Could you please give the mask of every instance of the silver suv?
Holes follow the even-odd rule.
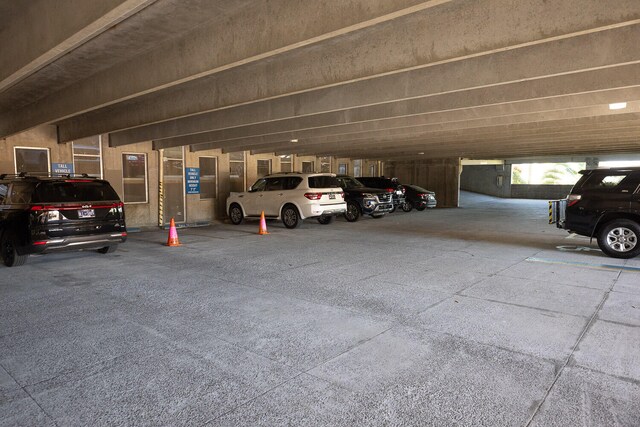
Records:
[[[247,192],[231,193],[227,200],[227,211],[233,224],[240,224],[244,218],[259,218],[262,212],[269,218],[282,219],[286,228],[296,228],[302,220],[309,218],[316,218],[320,224],[330,224],[336,215],[346,212],[346,204],[344,198],[344,193],[337,180],[335,174],[319,173],[293,173],[271,174],[259,179],[251,186]]]

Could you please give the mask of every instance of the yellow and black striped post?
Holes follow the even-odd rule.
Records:
[[[553,224],[554,223],[553,218],[553,208],[554,202],[552,201],[550,201],[548,202],[549,206],[549,224]]]
[[[158,210],[159,208],[158,217],[158,222],[160,228],[164,227],[164,220],[163,199],[164,198],[163,191],[163,183],[160,179],[158,187]]]

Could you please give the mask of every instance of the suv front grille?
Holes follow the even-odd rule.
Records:
[[[391,193],[380,193],[377,195],[379,202],[383,203],[392,201],[391,200]]]

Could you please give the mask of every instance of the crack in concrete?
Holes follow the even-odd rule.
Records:
[[[620,270],[616,278],[605,293],[599,304],[579,335],[569,355],[557,373],[555,377],[537,406],[533,412],[525,427],[530,427],[556,384],[565,369],[573,358],[573,356],[586,334],[591,328],[597,319],[598,314],[604,305],[608,297],[621,274]]]

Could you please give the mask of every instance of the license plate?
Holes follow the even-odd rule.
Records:
[[[336,197],[335,193],[329,193],[329,199],[335,199]]]
[[[93,218],[95,217],[95,213],[94,209],[81,209],[83,210],[78,210],[78,218]]]

